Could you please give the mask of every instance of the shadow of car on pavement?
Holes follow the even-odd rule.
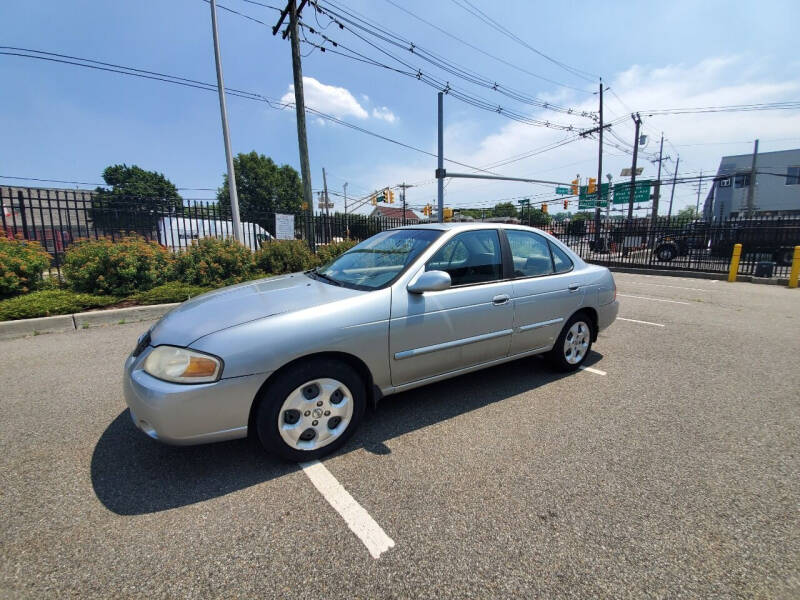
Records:
[[[295,472],[299,466],[268,455],[251,438],[197,446],[169,446],[151,439],[134,427],[127,409],[115,418],[98,440],[91,459],[91,479],[96,496],[106,508],[119,515],[135,515],[157,512],[208,500]],[[362,448],[376,455],[389,454],[390,450],[384,442],[404,434],[540,387],[575,374],[553,372],[540,358],[525,358],[391,396],[381,401],[376,411],[369,413],[355,434],[336,455]],[[585,364],[589,366],[600,361],[603,355],[592,351]]]

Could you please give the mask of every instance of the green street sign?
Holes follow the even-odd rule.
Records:
[[[518,204],[521,205],[530,205],[530,199],[520,199],[522,200],[518,200]]]
[[[597,207],[597,193],[592,194],[588,194],[588,186],[581,186],[579,190],[579,209],[593,209]],[[609,184],[605,183],[600,186],[601,197],[599,203],[599,207],[604,208],[608,206]]]
[[[556,187],[555,193],[559,195],[567,195],[570,193],[570,189],[567,187]]]
[[[634,195],[633,201],[636,203],[648,202],[650,199],[651,187],[654,181],[650,180],[644,180],[635,182]],[[630,199],[630,182],[614,184],[613,204],[628,204]]]

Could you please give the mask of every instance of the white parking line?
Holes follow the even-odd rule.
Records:
[[[619,317],[617,317],[617,320],[632,322],[636,323],[649,325],[661,327],[665,327],[665,325],[656,323],[639,320]]]
[[[350,529],[363,543],[373,558],[377,559],[384,552],[395,546],[395,542],[391,539],[362,506],[356,502],[346,490],[322,463],[316,460],[299,464],[302,469],[317,489],[328,502],[342,517]]]
[[[581,366],[579,368],[582,370],[595,374],[603,376],[607,376],[607,372],[597,369],[591,367]]]
[[[665,287],[674,289],[678,289],[696,291],[702,291],[706,292],[711,290],[703,288],[686,287],[682,286],[676,286],[664,284],[660,284],[641,281],[631,282],[631,283],[643,285],[648,285],[652,286]]]
[[[639,296],[624,294],[617,293],[617,296],[655,301],[662,302],[673,303],[685,305],[689,305],[691,303],[686,302],[671,300]]]

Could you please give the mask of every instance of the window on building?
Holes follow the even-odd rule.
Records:
[[[722,187],[730,187],[731,185],[731,179],[728,177],[719,180],[719,186]]]
[[[800,185],[800,166],[791,166],[787,168],[787,176],[785,182],[786,185]]]
[[[740,174],[735,176],[734,181],[734,188],[742,188],[750,186],[750,174]]]

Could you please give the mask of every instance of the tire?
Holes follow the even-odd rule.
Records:
[[[584,362],[591,350],[594,327],[592,320],[583,312],[578,312],[569,319],[563,328],[556,341],[554,346],[547,355],[548,359],[555,369],[564,372],[576,371]]]
[[[773,257],[778,266],[791,266],[793,259],[793,249],[784,248],[775,252]]]
[[[364,382],[358,373],[345,363],[328,359],[313,359],[288,369],[268,385],[259,395],[255,421],[259,441],[266,450],[288,461],[302,462],[316,459],[331,453],[342,446],[359,425],[366,407],[366,394]]]
[[[669,262],[673,260],[678,255],[678,251],[674,244],[667,243],[657,246],[654,253],[659,261],[664,262]]]

